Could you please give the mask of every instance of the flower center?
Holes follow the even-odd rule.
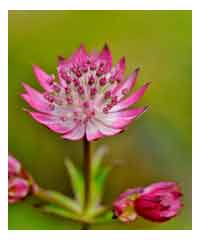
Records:
[[[66,121],[70,118],[75,121],[79,120],[85,123],[90,119],[94,117],[97,111],[103,114],[107,114],[113,106],[117,104],[118,101],[117,96],[112,96],[112,89],[119,84],[119,80],[115,79],[112,73],[112,69],[110,72],[106,72],[106,67],[104,61],[96,62],[89,58],[85,63],[77,64],[67,64],[62,66],[58,69],[58,73],[61,79],[62,79],[62,83],[51,82],[52,91],[44,93],[44,97],[49,103],[49,108],[55,115],[59,116],[62,121]]]

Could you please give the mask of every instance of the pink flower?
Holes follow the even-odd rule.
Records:
[[[14,176],[19,174],[21,170],[21,166],[20,164],[13,156],[9,155],[8,158],[8,171],[9,177]]]
[[[15,203],[23,199],[28,195],[29,191],[29,184],[27,180],[20,178],[14,177],[9,179],[8,196],[9,203]]]
[[[27,92],[21,95],[25,101],[36,111],[31,111],[30,114],[35,120],[57,133],[62,134],[63,139],[78,140],[86,136],[88,141],[90,141],[104,137],[117,134],[123,131],[130,123],[144,112],[148,108],[144,107],[131,109],[129,108],[140,99],[149,85],[149,83],[144,84],[139,90],[129,96],[127,95],[136,83],[139,69],[136,69],[125,81],[123,77],[125,69],[125,58],[121,58],[116,66],[112,68],[112,56],[107,44],[98,55],[97,53],[88,54],[82,45],[70,58],[66,59],[59,57],[57,72],[57,77],[50,75],[43,71],[40,67],[33,65],[33,70],[38,81],[45,91],[41,93],[26,84],[22,84]]]
[[[21,165],[13,156],[9,155],[8,158],[8,199],[9,203],[15,203],[25,198],[27,195],[33,191],[33,182],[31,176],[23,169],[22,169]]]
[[[149,220],[157,222],[163,222],[168,220],[177,215],[182,207],[181,199],[180,199],[182,195],[181,191],[179,187],[176,183],[172,182],[158,182],[160,183],[155,183],[143,188],[130,189],[127,191],[121,194],[114,204],[114,215],[120,220],[126,223],[133,221],[137,215],[141,216]]]

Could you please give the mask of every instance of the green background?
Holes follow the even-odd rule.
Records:
[[[136,88],[148,81],[153,81],[152,85],[139,103],[140,107],[149,103],[150,109],[143,116],[130,126],[126,132],[113,137],[108,137],[93,144],[94,148],[103,144],[108,145],[110,150],[105,160],[105,164],[113,165],[113,170],[107,181],[104,197],[104,203],[111,205],[119,193],[130,187],[147,185],[155,181],[168,180],[176,181],[181,184],[184,194],[184,209],[179,216],[163,224],[152,223],[140,218],[129,226],[118,222],[104,225],[93,225],[92,229],[191,229],[191,111],[192,62],[191,58],[192,46],[191,38],[192,28],[192,11],[9,11],[9,151],[16,156],[31,173],[39,184],[44,187],[58,190],[71,195],[71,190],[68,177],[64,168],[63,162],[66,156],[70,156],[79,166],[82,161],[82,146],[80,141],[75,142],[63,140],[56,134],[31,119],[22,109],[27,106],[19,96],[23,91],[21,83],[25,82],[41,90],[35,79],[30,65],[36,63],[50,73],[55,73],[58,55],[69,56],[83,42],[90,51],[94,48],[100,49],[104,43],[108,43],[113,53],[114,63],[122,56],[126,56],[127,64],[126,75],[139,65],[142,69]],[[43,214],[31,206],[38,200],[31,198],[21,203],[9,206],[9,229],[80,229],[79,224],[56,217]]]

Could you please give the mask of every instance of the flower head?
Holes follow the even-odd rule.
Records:
[[[38,81],[45,91],[41,93],[26,84],[22,84],[27,92],[21,95],[25,101],[36,111],[29,113],[39,123],[43,124],[53,131],[61,134],[64,139],[78,140],[86,136],[87,140],[90,141],[101,138],[105,136],[114,135],[123,131],[131,122],[145,111],[146,107],[130,109],[129,107],[136,103],[144,93],[150,83],[144,84],[141,88],[131,95],[127,95],[136,83],[139,69],[136,69],[125,81],[123,77],[125,69],[125,58],[121,58],[116,66],[112,67],[112,56],[107,44],[98,55],[97,53],[88,54],[82,45],[71,57],[67,59],[59,56],[57,71],[57,77],[50,75],[43,71],[40,67],[33,65],[33,70]]]
[[[182,194],[180,189],[176,183],[172,182],[158,182],[160,183],[155,183],[143,188],[130,189],[127,191],[121,194],[114,204],[114,215],[120,220],[127,223],[133,221],[138,215],[143,217],[149,220],[157,222],[163,222],[168,220],[177,215],[182,207],[181,198]]]
[[[33,192],[34,186],[31,176],[21,167],[21,165],[13,156],[9,155],[8,158],[8,199],[9,203],[15,203],[25,198],[29,193]]]

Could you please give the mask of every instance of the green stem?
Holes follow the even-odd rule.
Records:
[[[89,230],[89,226],[91,226],[87,223],[83,223],[82,226],[82,230]]]
[[[87,211],[87,209],[89,206],[90,197],[91,193],[91,149],[90,142],[86,139],[86,135],[83,140],[84,159],[84,179],[85,187],[84,206],[84,210]],[[89,225],[87,224],[83,224],[83,229],[85,230],[89,229]]]

